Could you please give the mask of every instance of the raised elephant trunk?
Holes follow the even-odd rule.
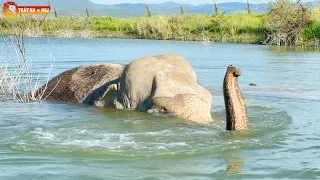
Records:
[[[239,88],[238,81],[238,77],[242,74],[241,70],[231,65],[229,65],[226,72],[223,85],[223,89],[225,105],[226,113],[226,129],[229,130],[241,130],[248,129],[249,126],[248,115],[244,98],[243,97]]]

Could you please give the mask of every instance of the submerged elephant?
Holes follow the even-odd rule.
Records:
[[[202,123],[208,123],[212,121],[210,110],[211,106],[212,97],[209,91],[198,84],[196,74],[189,63],[183,58],[177,55],[167,54],[155,57],[146,57],[138,59],[132,62],[127,66],[122,75],[120,84],[120,88],[118,92],[116,104],[117,109],[123,109],[136,110],[144,112],[150,109],[155,109],[160,111],[172,113],[180,118]]]
[[[64,72],[59,75],[48,82],[48,84],[42,87],[39,91],[39,93],[44,89],[46,89],[43,96],[48,100],[52,100],[71,103],[80,103],[93,104],[100,100],[101,96],[106,96],[105,92],[109,92],[108,96],[110,97],[116,98],[116,93],[110,93],[117,90],[117,84],[119,83],[121,75],[125,67],[124,65],[116,64],[100,64],[98,65],[94,65],[78,67]],[[104,103],[109,103],[108,105],[112,105],[114,101],[110,100],[110,101]]]
[[[114,106],[118,109],[135,110],[145,112],[152,109],[166,113],[170,113],[179,118],[188,120],[203,124],[213,122],[210,111],[212,98],[211,93],[197,83],[197,78],[196,74],[189,63],[183,57],[172,54],[166,54],[154,57],[146,57],[135,60],[126,66],[114,64],[110,64],[80,67],[75,69],[64,72],[49,82],[46,92],[48,92],[48,99],[76,103],[87,103],[105,107],[108,106]],[[248,119],[245,102],[238,86],[238,77],[242,72],[235,67],[229,66],[226,73],[224,81],[224,93],[227,117],[227,130],[240,130],[248,128]]]

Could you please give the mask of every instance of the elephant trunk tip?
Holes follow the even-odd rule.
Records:
[[[237,68],[230,64],[229,66],[228,64],[227,72],[228,74],[232,74],[236,77],[243,75],[242,74],[242,70],[239,68]]]

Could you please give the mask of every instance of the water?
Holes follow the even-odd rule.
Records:
[[[99,39],[71,39],[39,38],[26,41],[29,58],[33,63],[34,69],[44,74],[49,60],[50,51],[54,58],[53,76],[76,66],[101,63],[117,63],[126,64],[139,57],[169,53],[179,54],[188,59],[198,75],[198,81],[213,93],[212,113],[217,123],[210,126],[202,126],[171,117],[161,117],[146,113],[122,111],[118,111],[112,108],[98,108],[82,105],[47,102],[24,104],[8,101],[0,101],[0,179],[205,179],[320,179],[320,131],[318,130],[320,113],[320,52],[312,51],[280,48],[256,45],[224,44],[217,43],[210,46],[202,46],[197,42],[155,41],[143,40]],[[225,120],[222,90],[222,81],[228,63],[242,68],[243,72],[239,83],[248,105],[250,132],[225,132]],[[256,83],[258,87],[250,87],[249,83]],[[45,79],[46,75],[41,73],[41,79]]]

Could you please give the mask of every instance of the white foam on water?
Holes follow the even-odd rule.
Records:
[[[208,131],[210,130],[206,131],[195,131],[190,133],[190,134],[195,135],[213,135],[219,133],[216,131],[212,131],[214,130]]]
[[[177,142],[173,143],[168,143],[167,146],[170,147],[183,146],[187,146],[187,143],[185,142]]]
[[[158,149],[162,150],[166,150],[168,149],[164,146],[157,146]]]
[[[163,148],[168,149],[176,147],[186,146],[189,145],[185,142],[174,142],[170,143],[150,143],[156,145],[156,147],[165,147]]]
[[[160,112],[159,110],[155,109],[150,109],[148,110],[147,111],[147,112],[153,115],[161,117],[170,117],[174,116],[174,113]]]
[[[84,134],[88,132],[87,130],[80,130],[79,132],[80,134]]]
[[[57,127],[45,127],[36,128],[24,133],[16,138],[16,142],[12,144],[12,147],[28,151],[50,151],[69,152],[76,151],[93,152],[97,151],[102,152],[120,155],[128,155],[133,156],[138,155],[147,156],[173,154],[178,153],[187,154],[220,151],[224,151],[230,149],[234,149],[251,146],[261,146],[278,140],[270,139],[270,136],[274,136],[277,134],[272,134],[267,137],[269,142],[262,141],[260,138],[266,139],[266,137],[255,130],[253,133],[258,133],[260,137],[255,138],[244,136],[243,139],[235,133],[225,133],[225,129],[217,128],[216,126],[208,127],[189,125],[180,125],[176,127],[168,127],[165,129],[149,129],[144,131],[132,132],[118,132],[113,129],[103,129],[85,125],[75,126],[61,126]],[[267,117],[261,117],[254,120],[260,122],[260,118],[265,120],[263,121],[269,125],[274,125],[278,118],[276,118],[280,112],[267,108],[258,108],[250,107],[252,114],[264,112]],[[275,127],[266,127],[273,129]],[[253,126],[252,130],[257,127]]]
[[[125,123],[131,123],[138,124],[143,123],[143,120],[124,120]]]
[[[36,128],[35,130],[30,133],[33,133],[37,139],[43,139],[53,141],[57,139],[55,135],[54,134],[50,132],[45,131],[44,132],[42,128]]]
[[[43,128],[36,128],[27,134],[31,134],[31,139],[36,140],[31,142],[25,139],[21,141],[17,144],[23,145],[36,146],[42,146],[45,148],[58,148],[84,149],[95,148],[111,150],[120,150],[124,148],[128,150],[129,149],[135,150],[144,149],[146,150],[155,149],[159,146],[164,146],[159,148],[165,149],[176,146],[184,146],[186,143],[171,143],[167,144],[163,143],[155,143],[144,141],[135,142],[135,137],[142,139],[149,137],[165,136],[172,135],[170,130],[154,131],[138,133],[99,133],[92,129],[66,128],[59,128],[47,130]]]
[[[162,130],[164,131],[153,132],[139,133],[134,134],[137,135],[144,135],[157,136],[162,135],[169,134],[172,132],[169,130]]]
[[[155,136],[166,135],[172,133],[172,131],[168,130],[164,130],[160,131],[154,131],[139,133],[107,133],[103,134],[104,137],[115,136],[123,136],[123,137],[143,135],[150,136]],[[94,134],[93,132],[92,134]]]
[[[74,146],[78,148],[88,148],[99,147],[104,149],[113,150],[117,150],[126,147],[132,147],[136,146],[136,144],[133,137],[126,134],[114,133],[104,133],[106,134],[101,134],[94,137],[92,137],[96,139],[80,139],[81,138],[86,138],[84,137],[78,137],[79,139],[71,139],[62,141],[58,143],[59,145],[66,146]]]

